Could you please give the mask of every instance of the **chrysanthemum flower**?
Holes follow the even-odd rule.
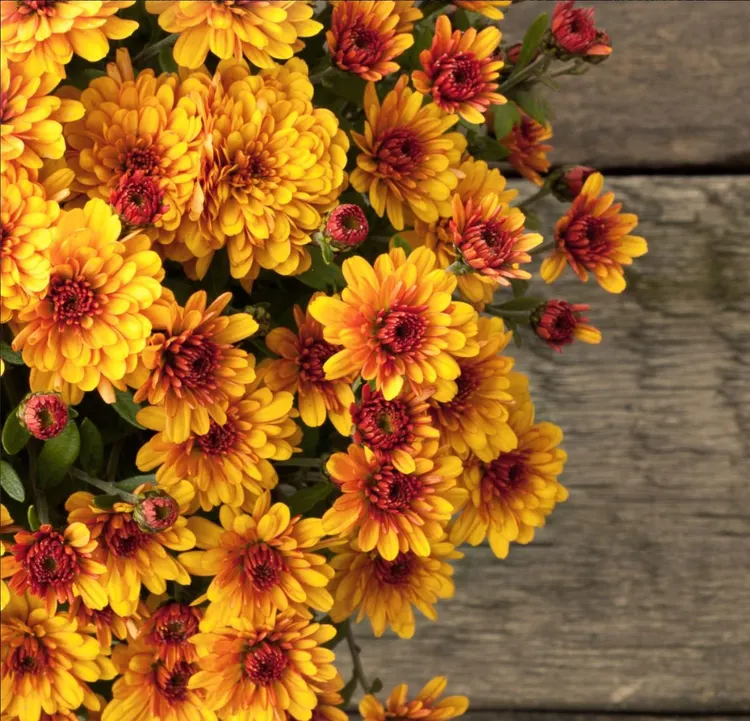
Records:
[[[197,661],[197,651],[195,645],[189,641],[199,630],[199,626],[202,616],[201,611],[195,607],[174,601],[170,601],[158,608],[144,624],[139,634],[139,638],[164,665],[168,669],[172,669],[181,661],[192,663]]]
[[[101,609],[90,609],[83,602],[80,597],[74,599],[68,610],[68,617],[77,620],[79,629],[93,629],[100,644],[103,649],[112,648],[113,636],[121,641],[129,638],[133,639],[137,637],[139,630],[139,625],[143,618],[148,615],[148,610],[143,602],[139,603],[137,611],[129,616],[120,616],[108,605]]]
[[[34,532],[22,530],[15,535],[15,544],[10,548],[12,556],[0,562],[3,577],[10,577],[9,588],[20,597],[28,590],[31,595],[44,600],[48,615],[54,615],[58,603],[72,603],[76,597],[81,597],[86,606],[93,609],[102,609],[107,603],[107,595],[100,577],[106,572],[106,568],[92,559],[92,555],[97,546],[96,541],[92,540],[88,528],[80,523],[72,523],[61,533],[46,523]]]
[[[517,109],[521,117],[520,122],[516,124],[505,138],[499,139],[500,144],[508,150],[508,161],[521,175],[537,185],[541,186],[543,182],[541,175],[549,170],[550,162],[547,158],[546,153],[552,150],[552,146],[543,143],[553,135],[550,123],[543,125],[520,109]]]
[[[416,467],[414,458],[434,456],[438,449],[440,434],[439,430],[434,427],[428,404],[425,400],[409,391],[403,391],[394,399],[386,400],[380,391],[374,391],[366,383],[362,389],[362,396],[360,402],[352,406],[353,435],[354,441],[369,448],[381,462],[389,462],[398,470],[404,473],[413,473]]]
[[[4,505],[0,503],[0,534],[8,534],[18,529],[14,527],[12,518]],[[0,573],[0,610],[4,609],[10,599],[10,593],[7,584],[2,578]],[[0,559],[5,555],[6,550],[6,546],[2,540],[0,540]],[[0,567],[3,562],[0,560]]]
[[[114,388],[125,388],[123,380],[127,372],[132,372],[151,332],[151,324],[143,313],[162,293],[160,282],[164,275],[159,256],[150,249],[150,240],[144,235],[133,235],[120,242],[121,223],[102,200],[91,200],[84,207],[63,212],[52,231],[50,283],[45,297],[19,313],[18,320],[23,327],[13,341],[14,349],[23,351],[24,362],[32,368],[49,374],[49,390],[61,391],[64,382],[71,384],[81,391],[98,390],[106,402],[115,402]]]
[[[562,471],[568,455],[559,447],[563,434],[559,427],[548,422],[534,423],[534,405],[528,400],[519,399],[517,407],[510,415],[509,423],[518,438],[518,447],[508,452],[503,452],[490,462],[484,462],[473,456],[467,461],[460,483],[469,492],[469,500],[455,519],[450,532],[450,540],[457,545],[466,541],[472,545],[477,545],[487,538],[494,554],[499,558],[507,557],[510,541],[525,544],[533,539],[535,528],[541,527],[557,503],[567,499],[568,492],[557,479]]]
[[[346,453],[333,453],[327,464],[328,473],[341,490],[341,494],[323,517],[323,528],[328,535],[358,532],[357,539],[359,547],[366,552],[376,549],[385,560],[393,560],[401,553],[411,551],[422,558],[430,554],[430,542],[439,539],[452,514],[465,499],[465,492],[455,487],[457,477],[461,472],[461,462],[456,456],[441,456],[433,459],[417,458],[414,473],[403,473],[390,464],[380,463],[369,449],[352,444]]]
[[[481,349],[477,356],[459,360],[460,374],[456,380],[438,380],[436,392],[429,401],[432,407],[435,425],[440,431],[443,443],[447,443],[459,456],[465,457],[470,451],[488,462],[501,450],[508,451],[516,446],[517,440],[514,432],[508,424],[509,412],[508,405],[513,402],[509,375],[514,363],[512,358],[498,355],[512,339],[512,332],[505,333],[502,319],[496,318],[480,317],[478,339]]]
[[[398,3],[391,0],[383,0],[377,3],[360,0],[333,0],[333,11],[331,16],[330,27],[326,34],[329,51],[333,62],[342,70],[353,73],[369,81],[377,82],[384,76],[399,70],[399,65],[393,60],[414,44],[414,36],[408,31],[396,32],[401,22],[401,16],[395,12]]]
[[[220,315],[231,299],[231,293],[224,293],[208,306],[206,292],[200,291],[190,297],[183,308],[174,303],[171,309],[171,318],[167,330],[152,335],[142,355],[143,368],[139,370],[132,383],[141,385],[134,395],[135,402],[146,400],[152,405],[163,404],[165,412],[164,438],[179,444],[187,441],[191,433],[204,436],[211,431],[211,420],[220,425],[227,423],[226,407],[231,400],[241,398],[245,392],[245,386],[255,380],[254,359],[248,353],[232,345],[250,336],[257,330],[258,324],[249,314],[241,313],[225,316]]]
[[[588,318],[582,315],[591,307],[586,304],[572,304],[564,300],[551,300],[546,302],[531,315],[531,324],[533,329],[539,337],[558,352],[562,352],[562,347],[571,343],[577,339],[590,344],[597,344],[601,342],[602,334],[598,329],[588,324]]]
[[[342,348],[323,340],[323,327],[311,314],[309,305],[305,311],[295,304],[294,316],[298,329],[298,333],[282,327],[271,330],[265,340],[267,347],[273,352],[279,355],[281,359],[269,361],[266,379],[268,386],[277,391],[287,391],[297,396],[297,403],[302,421],[311,428],[321,426],[328,417],[341,435],[350,436],[352,425],[350,407],[354,400],[351,384],[356,376],[355,370],[339,378],[328,380],[322,366]],[[312,299],[325,296],[321,293],[315,293]]]
[[[159,15],[159,25],[167,32],[180,34],[174,49],[174,58],[177,64],[189,68],[199,68],[205,61],[209,50],[222,59],[245,57],[258,68],[269,68],[277,60],[288,59],[305,47],[301,39],[316,35],[324,27],[312,19],[313,11],[309,0],[232,0],[228,1],[201,0],[187,4],[179,0],[146,0],[146,11]]]
[[[594,7],[586,8],[574,8],[575,0],[565,0],[556,4],[553,13],[550,28],[552,39],[556,47],[568,54],[576,56],[586,55],[599,56],[606,56],[612,53],[612,48],[609,44],[607,34],[597,30],[594,17],[595,11]]]
[[[412,552],[400,553],[392,560],[385,560],[376,551],[362,552],[355,539],[349,546],[335,555],[331,562],[336,574],[328,587],[335,598],[330,614],[335,623],[342,621],[358,610],[356,623],[368,616],[375,636],[380,638],[389,626],[402,638],[411,638],[415,630],[414,606],[432,621],[438,620],[434,607],[439,599],[453,598],[455,587],[452,579],[453,568],[448,561],[464,557],[447,539],[431,542],[429,557],[420,557]]]
[[[506,189],[506,180],[497,168],[489,169],[487,163],[469,157],[458,167],[461,179],[454,192],[454,197],[459,197],[464,204],[471,200],[478,205],[488,194],[496,194],[501,203],[507,204],[517,195],[517,191]],[[438,267],[447,268],[455,262],[456,256],[453,234],[450,228],[450,217],[445,217],[428,224],[416,218],[415,230],[399,234],[413,247],[425,246],[436,252]],[[458,276],[458,289],[462,296],[472,303],[479,305],[490,302],[498,285],[491,277],[473,273]]]
[[[211,419],[208,433],[199,436],[192,431],[186,442],[176,443],[165,438],[166,412],[162,406],[148,406],[138,413],[138,421],[148,428],[158,431],[138,452],[136,463],[141,471],[150,471],[157,467],[156,481],[168,489],[185,479],[194,485],[196,495],[190,511],[200,507],[207,511],[222,504],[238,507],[242,505],[248,493],[255,496],[276,486],[279,477],[270,461],[282,461],[290,459],[301,434],[294,420],[296,413],[292,408],[293,398],[290,393],[272,391],[257,378],[246,388],[244,396],[232,400],[225,409],[226,421],[222,425]]]
[[[83,116],[84,108],[80,102],[69,99],[62,99],[50,94],[60,80],[58,76],[47,73],[39,77],[25,75],[25,67],[15,65],[9,66],[4,52],[0,59],[0,169],[4,174],[11,160],[22,166],[36,169],[41,168],[44,158],[61,159],[65,150],[65,142],[62,136],[62,124],[77,120]],[[2,4],[2,11],[9,5],[16,5],[11,2]],[[5,26],[4,21],[2,27],[4,44]]]
[[[490,105],[506,103],[506,99],[496,91],[499,85],[496,81],[504,62],[494,59],[493,54],[501,40],[501,33],[496,27],[488,27],[478,33],[475,28],[453,32],[448,16],[440,15],[437,20],[431,48],[422,51],[419,57],[423,70],[417,70],[412,75],[415,88],[423,94],[431,94],[435,103],[448,114],[457,113],[468,122],[481,124]]]
[[[317,705],[312,711],[312,715],[309,721],[348,721],[349,717],[347,713],[343,710],[344,700],[340,692],[344,687],[344,681],[338,671],[335,678],[315,685],[313,688],[316,694],[318,701]]]
[[[343,272],[347,285],[340,298],[318,297],[309,306],[310,314],[324,326],[324,338],[329,342],[344,347],[323,364],[327,379],[338,379],[357,371],[366,381],[373,380],[387,401],[396,398],[404,385],[404,375],[414,389],[429,387],[439,378],[454,379],[460,374],[456,358],[477,355],[478,347],[476,342],[477,314],[470,305],[451,300],[456,284],[455,276],[437,268],[435,253],[425,248],[417,249],[407,258],[402,249],[396,248],[377,258],[373,267],[359,255],[343,262]]]
[[[290,609],[277,615],[274,623],[253,626],[245,619],[233,619],[229,625],[210,633],[197,634],[192,640],[198,647],[201,670],[191,678],[190,688],[205,689],[208,702],[220,718],[231,718],[235,721],[272,721],[285,711],[296,721],[309,721],[318,702],[316,691],[323,684],[335,678],[337,673],[333,664],[334,652],[322,646],[334,637],[336,632],[333,626],[310,622]]]
[[[115,670],[110,660],[104,655],[97,639],[78,627],[77,622],[59,614],[48,615],[43,601],[27,594],[23,596],[11,595],[10,601],[3,611],[0,627],[0,642],[2,646],[2,693],[0,697],[0,711],[3,717],[23,721],[40,721],[43,714],[51,715],[61,712],[76,710],[82,705],[91,710],[98,710],[100,703],[87,684],[100,680],[109,680],[115,676]]]
[[[501,20],[504,16],[500,9],[509,6],[513,0],[452,0],[453,4],[458,7],[473,12],[481,14],[492,20]]]
[[[87,526],[98,545],[93,556],[96,561],[106,566],[107,571],[103,579],[112,609],[121,616],[130,616],[137,611],[142,583],[153,593],[160,594],[166,592],[166,581],[173,581],[185,585],[190,584],[190,577],[181,563],[167,553],[166,549],[185,551],[195,547],[195,536],[187,527],[187,520],[181,515],[176,518],[172,526],[160,532],[150,533],[142,530],[133,518],[134,505],[118,501],[111,510],[100,509],[94,502],[94,496],[87,492],[76,492],[69,497],[65,505],[70,523],[79,521]],[[194,493],[192,486],[186,481],[170,490],[172,496],[178,503],[181,514],[186,511]]]
[[[359,705],[359,712],[364,721],[384,721],[391,719],[402,721],[445,721],[463,714],[468,709],[469,701],[465,696],[451,696],[438,700],[446,687],[448,680],[444,677],[435,677],[422,688],[413,701],[407,701],[408,687],[403,683],[393,689],[384,707],[373,695],[365,695]]]
[[[542,262],[539,275],[548,283],[552,283],[561,275],[566,265],[570,266],[582,282],[586,282],[591,272],[602,288],[612,293],[621,293],[626,287],[623,265],[630,265],[634,259],[647,253],[647,243],[644,238],[629,234],[637,225],[638,219],[635,214],[621,213],[622,203],[613,204],[615,195],[610,192],[602,195],[603,176],[597,172],[589,176],[580,194],[573,202],[569,210],[555,225],[555,235],[556,249]]]
[[[67,0],[63,3],[52,0],[20,0],[0,3],[0,15],[3,49],[11,62],[22,64],[27,75],[38,76],[45,72],[52,73],[61,78],[66,77],[64,66],[70,62],[74,53],[91,62],[102,60],[109,51],[109,40],[120,40],[128,37],[139,27],[137,22],[116,17],[116,13],[135,4],[135,0]]]
[[[213,577],[206,594],[210,603],[201,627],[206,630],[227,625],[234,618],[241,617],[255,623],[271,622],[276,613],[291,607],[300,615],[308,615],[307,606],[319,611],[328,611],[334,600],[325,588],[333,573],[324,556],[311,551],[324,534],[320,519],[295,517],[291,519],[288,506],[282,503],[271,504],[270,493],[264,493],[256,500],[251,516],[224,505],[220,512],[221,527],[197,515],[190,519],[189,526],[196,536],[196,546],[205,550],[181,554],[180,560],[192,575]]]
[[[366,117],[364,135],[352,131],[351,136],[362,152],[357,159],[357,167],[351,174],[351,184],[360,193],[368,193],[373,209],[381,218],[386,212],[392,225],[398,230],[412,224],[414,218],[430,223],[451,215],[450,195],[459,182],[455,170],[466,145],[466,138],[460,133],[446,133],[459,119],[454,115],[447,115],[433,102],[422,107],[424,96],[408,88],[408,76],[404,75],[397,82],[395,87],[386,97],[381,106],[373,83],[367,83],[364,98]]]

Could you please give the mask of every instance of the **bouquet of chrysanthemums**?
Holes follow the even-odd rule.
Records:
[[[376,637],[390,630],[407,639],[415,633],[414,609],[435,621],[437,601],[453,596],[453,563],[462,559],[461,545],[487,543],[501,560],[514,543],[528,543],[567,492],[559,478],[566,460],[560,427],[536,418],[525,376],[513,369],[512,343],[599,343],[601,333],[586,320],[587,304],[530,293],[536,260],[542,287],[569,270],[614,294],[625,290],[624,268],[648,248],[595,169],[549,166],[549,98],[557,76],[586,73],[610,55],[611,43],[592,15],[569,0],[539,16],[516,43],[506,42],[501,29],[511,0],[2,0],[1,172],[2,490],[2,691],[2,721],[342,721],[355,693],[365,720],[445,721],[467,710],[464,696],[444,696],[446,679],[437,676],[410,698],[404,685],[377,701],[382,684],[362,667],[351,626],[367,617]],[[531,205],[550,194],[563,203],[555,228],[543,229]],[[506,167],[539,187],[523,196],[506,185]],[[355,673],[344,679],[335,666],[336,654],[348,648]]]

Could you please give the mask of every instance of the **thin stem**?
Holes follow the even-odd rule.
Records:
[[[282,461],[275,464],[276,466],[281,467],[289,466],[290,467],[316,468],[320,468],[322,462],[320,458],[293,458],[286,461]]]
[[[325,78],[329,77],[335,73],[336,69],[331,64],[323,70],[309,77],[310,82],[315,85],[322,82]]]
[[[108,482],[113,482],[116,477],[118,463],[123,444],[122,440],[114,442],[108,461],[106,471],[106,478]]]
[[[74,477],[87,483],[95,487],[109,495],[118,495],[125,501],[132,504],[137,504],[139,500],[137,496],[131,493],[124,491],[113,484],[91,476],[81,470],[73,468],[69,471]]]
[[[133,60],[133,64],[137,65],[159,53],[162,47],[167,47],[175,44],[179,36],[179,33],[174,33],[167,36],[161,40],[153,44],[146,46]]]
[[[548,251],[555,247],[555,240],[551,240],[544,243],[529,251],[529,255],[534,256],[539,255]]]
[[[356,644],[353,635],[351,624],[347,622],[346,629],[346,639],[352,660],[354,670],[354,674],[358,682],[365,694],[370,694],[372,687],[367,678],[364,671],[360,656],[360,649]]]
[[[492,306],[486,306],[484,311],[492,315],[510,320],[524,320],[528,321],[531,311],[513,310],[505,310]]]
[[[28,460],[29,458],[28,469],[29,479],[34,499],[34,503],[38,518],[41,524],[49,524],[49,513],[47,500],[45,495],[39,488],[37,484],[37,473],[36,475],[37,460],[36,449],[33,443],[29,443],[27,446]]]
[[[530,77],[540,72],[543,73],[547,68],[550,62],[549,58],[543,56],[516,74],[508,78],[498,89],[498,93],[504,93],[526,80]]]
[[[521,209],[528,207],[543,198],[550,194],[553,190],[548,185],[544,185],[534,194],[520,203],[518,207]]]

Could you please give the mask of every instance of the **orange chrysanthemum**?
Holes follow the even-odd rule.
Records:
[[[648,249],[646,240],[639,236],[629,235],[638,223],[637,215],[621,213],[622,203],[614,203],[614,194],[610,192],[603,195],[603,176],[599,172],[591,174],[568,211],[555,225],[555,250],[542,262],[539,275],[548,283],[555,281],[562,273],[566,265],[570,266],[582,282],[586,282],[591,272],[602,288],[612,293],[621,293],[626,287],[623,266],[632,264],[633,259],[646,254]]]
[[[422,106],[424,96],[408,88],[408,76],[403,75],[381,105],[373,83],[368,83],[364,97],[366,117],[364,135],[351,131],[352,138],[362,151],[357,160],[357,167],[351,174],[351,184],[360,193],[368,193],[373,209],[381,218],[386,212],[392,225],[398,230],[412,224],[415,218],[429,223],[451,215],[450,195],[458,183],[458,174],[454,171],[466,146],[466,138],[460,133],[446,133],[458,120],[457,116],[447,115],[434,103]]]
[[[336,635],[334,626],[308,622],[290,609],[278,615],[274,623],[253,626],[245,619],[233,619],[229,626],[192,637],[198,648],[201,670],[191,678],[190,688],[205,689],[208,702],[220,718],[231,718],[235,721],[273,721],[285,712],[295,721],[310,721],[318,700],[316,692],[323,684],[336,678],[337,672],[333,665],[334,652],[322,647]]]
[[[192,433],[205,436],[211,429],[211,420],[220,425],[227,423],[226,409],[229,402],[245,395],[245,386],[255,380],[254,357],[232,344],[251,336],[258,328],[258,324],[249,314],[241,313],[225,316],[220,315],[231,299],[231,293],[224,293],[207,307],[207,294],[200,290],[190,297],[183,308],[174,303],[171,308],[169,323],[164,331],[154,334],[142,354],[142,366],[131,381],[133,385],[140,385],[134,396],[136,403],[146,399],[152,405],[163,405],[165,412],[164,438],[175,443],[186,442]]]
[[[43,601],[27,594],[23,596],[12,595],[10,601],[3,611],[0,627],[2,690],[0,697],[0,711],[3,717],[20,721],[40,721],[44,716],[76,710],[82,705],[91,710],[98,710],[101,704],[87,684],[99,680],[109,680],[115,676],[115,670],[110,660],[104,655],[97,639],[78,626],[77,622],[59,614],[48,615]]]
[[[454,379],[460,374],[456,358],[477,355],[478,347],[474,338],[477,328],[477,314],[468,304],[453,301],[452,294],[456,286],[455,276],[437,268],[435,253],[425,248],[416,249],[408,258],[402,249],[398,248],[378,257],[373,267],[359,255],[343,262],[343,272],[347,285],[340,298],[319,297],[310,304],[310,314],[324,326],[324,338],[329,342],[344,347],[323,364],[328,379],[344,377],[357,370],[366,381],[373,380],[387,401],[396,398],[404,385],[404,375],[413,389],[429,389],[439,378]]]
[[[190,519],[189,526],[196,536],[196,545],[204,550],[181,554],[180,560],[192,575],[214,577],[206,592],[209,603],[201,629],[205,630],[228,625],[233,618],[240,617],[254,623],[272,622],[277,612],[291,607],[300,615],[309,616],[308,607],[324,612],[329,610],[334,600],[325,588],[333,573],[324,556],[311,552],[324,534],[320,519],[295,517],[291,519],[289,507],[282,503],[271,504],[270,493],[264,493],[256,500],[251,516],[224,505],[220,512],[221,527],[197,515]]]
[[[456,487],[456,479],[462,468],[461,462],[456,456],[442,456],[432,459],[416,458],[414,472],[406,474],[387,463],[380,463],[369,449],[352,444],[346,453],[334,453],[325,466],[332,479],[340,488],[341,494],[323,517],[323,528],[328,535],[358,532],[357,539],[359,547],[366,552],[376,549],[383,558],[392,561],[401,553],[411,551],[422,558],[430,555],[430,542],[439,539],[452,514],[465,501],[465,491]]]
[[[553,147],[543,143],[553,135],[550,123],[543,125],[519,108],[520,120],[505,138],[499,139],[500,144],[508,150],[508,161],[521,175],[537,185],[541,186],[543,182],[541,175],[549,171],[550,163],[546,155]]]
[[[501,20],[504,16],[500,9],[509,6],[513,0],[452,0],[453,4],[459,8],[462,8],[471,12],[479,13],[492,20]]]
[[[46,72],[53,73],[60,78],[66,78],[65,65],[70,62],[74,53],[91,62],[102,60],[109,51],[109,40],[120,40],[128,37],[138,29],[138,22],[119,18],[115,14],[120,10],[134,5],[136,0],[68,0],[61,2],[46,0],[6,0],[0,4],[0,21],[2,25],[2,42],[4,51],[11,62],[22,63],[27,74],[37,76]]]
[[[351,386],[356,373],[332,380],[327,379],[323,367],[327,360],[341,350],[340,346],[335,346],[323,339],[323,326],[311,316],[309,306],[304,313],[299,306],[294,305],[294,316],[298,329],[297,334],[286,328],[275,328],[268,333],[265,340],[267,347],[282,358],[269,361],[266,382],[275,391],[286,391],[296,395],[301,419],[307,426],[316,427],[322,426],[327,416],[342,435],[347,436],[351,433],[352,423],[350,411],[354,398]],[[310,301],[325,295],[321,293],[315,293]]]
[[[92,557],[105,566],[107,571],[103,579],[112,609],[120,616],[130,616],[137,612],[142,583],[154,594],[165,593],[167,580],[184,585],[190,584],[190,578],[182,564],[167,553],[166,549],[185,551],[195,547],[195,536],[187,527],[187,520],[181,514],[186,511],[195,491],[187,481],[170,489],[171,496],[180,509],[169,518],[170,525],[157,532],[143,531],[134,518],[134,505],[118,501],[111,510],[100,509],[94,502],[94,496],[87,492],[76,492],[69,497],[65,505],[70,523],[81,522],[87,526],[98,545]]]
[[[172,669],[182,661],[193,663],[198,659],[196,646],[189,641],[198,631],[202,616],[202,612],[195,607],[174,601],[170,601],[156,609],[149,619],[144,623],[139,634],[139,638],[168,669]]]
[[[500,197],[494,194],[488,194],[476,203],[472,198],[465,202],[456,194],[453,198],[453,215],[449,225],[460,262],[458,273],[476,273],[489,278],[499,285],[510,286],[510,279],[531,279],[531,273],[518,267],[523,263],[530,263],[532,259],[528,251],[543,243],[541,234],[525,232],[525,216],[519,208],[512,208],[501,201]]]
[[[340,69],[358,75],[366,80],[376,82],[384,76],[399,70],[399,65],[392,61],[415,43],[410,29],[405,29],[400,15],[396,12],[397,2],[386,0],[375,3],[362,0],[333,0],[333,10],[330,22],[330,29],[326,34],[329,52],[333,61]]]
[[[158,24],[167,32],[180,34],[174,49],[174,58],[178,65],[190,68],[198,68],[206,61],[209,50],[222,59],[245,57],[258,68],[269,68],[275,60],[286,60],[305,47],[301,39],[316,35],[324,27],[312,19],[313,11],[310,0],[226,0],[219,2],[208,0],[186,3],[181,0],[146,0],[146,11],[159,15]]]
[[[3,535],[11,533],[19,529],[13,524],[13,520],[6,508],[3,504],[0,504],[0,534]],[[10,600],[10,593],[7,585],[0,575],[0,610],[4,609]],[[5,554],[6,550],[9,550],[10,544],[7,545],[0,539],[0,560]]]
[[[430,556],[421,557],[412,552],[400,553],[392,560],[385,560],[376,551],[362,552],[355,539],[349,546],[335,555],[331,562],[336,574],[328,587],[335,598],[330,614],[334,622],[341,622],[357,611],[356,623],[368,616],[375,636],[380,638],[388,626],[402,638],[412,638],[415,630],[415,620],[412,607],[419,609],[430,620],[438,620],[434,607],[438,600],[453,597],[455,589],[452,578],[453,568],[448,561],[464,557],[451,543],[441,540],[430,543]]]
[[[386,721],[390,720],[409,721],[445,721],[464,714],[470,704],[465,696],[451,696],[438,700],[446,688],[447,682],[446,677],[435,677],[422,688],[413,701],[407,701],[408,687],[404,684],[396,686],[388,697],[385,707],[372,695],[365,695],[359,705],[359,711],[363,721]]]
[[[462,32],[458,29],[453,33],[449,18],[445,15],[440,15],[437,20],[431,48],[422,51],[419,56],[423,70],[418,70],[411,74],[415,87],[420,93],[432,95],[434,101],[441,109],[450,114],[457,113],[468,122],[481,124],[491,105],[507,103],[504,96],[494,91],[500,86],[496,81],[504,62],[495,59],[494,54],[502,36],[496,27],[488,27],[478,33],[474,27]]]

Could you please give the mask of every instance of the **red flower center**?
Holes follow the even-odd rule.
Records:
[[[200,616],[197,610],[189,606],[178,603],[170,603],[158,609],[152,618],[151,622],[153,630],[148,637],[150,643],[154,644],[174,646],[181,646],[188,642],[188,639],[197,633]]]
[[[59,276],[53,276],[50,281],[48,296],[53,306],[53,317],[56,322],[69,326],[74,325],[79,325],[82,319],[102,312],[96,295],[89,282],[82,277],[70,279],[65,279]]]
[[[260,593],[280,584],[281,574],[285,569],[284,558],[279,552],[263,543],[259,543],[248,547],[245,552],[243,563],[244,573],[250,578],[253,588]]]
[[[213,373],[220,364],[222,353],[220,346],[198,334],[188,332],[180,336],[169,339],[166,344],[165,372],[171,381],[172,388],[178,397],[182,397],[182,387],[186,388],[194,393],[205,394],[205,405],[210,404],[211,400],[210,392],[217,388],[218,382]]]
[[[323,366],[327,360],[337,352],[337,348],[333,345],[323,340],[308,337],[302,340],[297,362],[300,368],[300,378],[304,381],[312,383],[321,383],[326,382],[325,371],[324,373]]]
[[[26,13],[35,12],[41,15],[45,15],[50,16],[54,15],[54,8],[58,0],[19,0],[20,9],[22,12],[26,10]]]
[[[212,456],[223,456],[229,452],[233,447],[237,438],[237,432],[232,421],[228,418],[224,425],[220,425],[211,419],[208,434],[196,437],[196,441],[201,451],[205,454]]]
[[[152,148],[133,148],[120,156],[122,169],[125,173],[141,170],[146,175],[157,175],[160,168],[160,160],[157,156]]]
[[[374,473],[365,492],[371,504],[384,513],[401,512],[405,510],[422,494],[422,480],[418,477],[404,474],[389,465],[384,465],[378,472]]]
[[[396,128],[386,132],[380,142],[375,144],[375,152],[378,162],[378,171],[382,174],[391,176],[398,179],[413,172],[425,155],[424,143],[413,130],[408,128]]]
[[[454,397],[449,402],[440,405],[442,408],[456,413],[461,413],[471,406],[471,398],[480,385],[480,378],[476,370],[470,366],[462,367],[460,376],[456,379],[457,391]]]
[[[28,675],[37,675],[43,672],[48,666],[48,654],[46,648],[35,638],[26,635],[23,640],[22,644],[14,649],[10,655],[8,666],[18,678]]]
[[[26,572],[32,594],[39,597],[44,597],[49,587],[56,589],[63,587],[70,583],[75,579],[78,568],[77,557],[75,550],[67,545],[63,535],[46,524],[34,534],[34,541],[30,544],[18,544],[13,546],[12,550],[16,558]]]
[[[411,578],[417,566],[417,557],[411,551],[406,553],[399,553],[394,560],[388,561],[379,556],[377,558],[374,565],[374,572],[377,579],[384,584],[394,586],[401,586],[407,584]]]
[[[180,661],[170,670],[160,664],[156,671],[156,684],[159,691],[169,702],[180,702],[186,699],[188,692],[188,683],[194,672],[192,664],[188,663],[184,661]]]
[[[483,90],[484,82],[482,77],[481,64],[471,52],[463,52],[454,57],[446,56],[439,59],[434,66],[437,76],[435,80],[435,88],[441,97],[450,101],[458,102],[471,99]],[[435,102],[439,104],[439,99]]]
[[[4,224],[0,226],[0,257],[5,257],[11,254],[13,245],[12,241],[13,235],[13,229]],[[0,120],[3,118],[0,114]],[[2,98],[4,102],[4,94]]]
[[[116,557],[125,558],[132,558],[140,548],[146,547],[150,540],[149,534],[140,529],[135,521],[127,514],[112,514],[107,520],[100,540],[104,540],[104,544]]]
[[[154,224],[168,210],[168,206],[163,203],[165,192],[160,186],[156,178],[145,175],[143,170],[137,170],[133,174],[129,173],[121,177],[117,188],[112,190],[110,197],[110,203],[124,220],[132,226],[145,226]]]
[[[490,492],[496,495],[504,496],[520,487],[527,481],[528,475],[527,463],[528,453],[522,450],[517,450],[502,455],[489,464],[485,464],[485,470],[483,479]]]
[[[248,679],[259,686],[269,686],[275,681],[280,680],[289,663],[288,659],[280,648],[264,641],[247,650],[243,665]]]
[[[583,267],[592,268],[600,264],[609,262],[609,258],[613,245],[609,237],[609,223],[605,218],[584,215],[573,219],[565,230],[560,234],[556,234],[558,244],[575,258]]]
[[[427,320],[422,314],[427,306],[394,306],[389,310],[379,310],[376,322],[376,337],[380,344],[386,352],[396,355],[412,353],[420,348],[427,325]]]
[[[356,427],[355,432],[355,441],[370,447],[377,452],[389,452],[395,449],[408,447],[414,439],[413,428],[409,414],[407,402],[398,398],[387,402],[380,391],[369,392],[368,386],[368,392],[363,398],[360,406],[353,405],[351,410],[353,423]]]

